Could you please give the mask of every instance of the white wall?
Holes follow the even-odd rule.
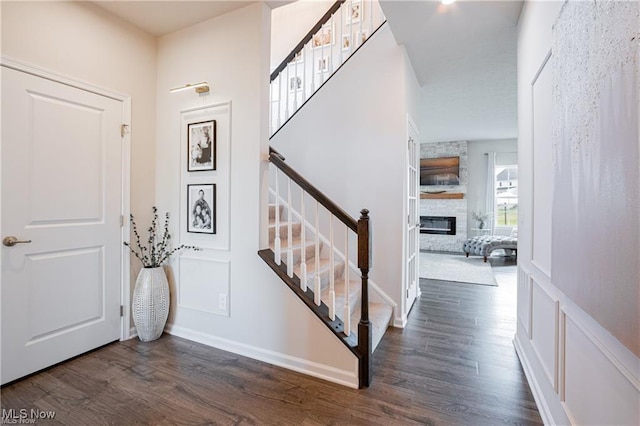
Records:
[[[301,0],[276,8],[271,13],[271,38],[270,71],[278,66],[282,61],[302,39],[309,31],[314,24],[327,12],[334,2],[331,0],[320,0],[308,1]]]
[[[154,37],[111,16],[101,9],[87,2],[4,2],[0,3],[2,11],[2,55],[103,88],[130,95],[132,100],[131,129],[131,211],[141,223],[149,223],[155,199],[155,115],[156,93],[156,41]],[[132,259],[132,284],[139,269],[139,261]]]
[[[637,26],[639,21],[638,2],[527,2],[519,22],[518,58],[519,178],[519,248],[517,349],[545,424],[640,424],[640,351],[638,347],[639,297],[638,245],[640,237],[637,200],[639,192],[638,171],[638,59]],[[610,184],[614,171],[619,171],[614,185]],[[626,80],[621,75],[632,75],[636,76]]]
[[[268,147],[268,96],[270,12],[263,4],[254,4],[225,15],[160,38],[158,43],[157,198],[160,209],[170,211],[177,219],[183,202],[184,168],[181,141],[181,111],[231,101],[230,145],[218,145],[219,158],[229,162],[220,165],[221,169],[202,178],[220,186],[218,205],[219,209],[230,209],[231,215],[227,222],[221,221],[219,227],[229,227],[230,247],[185,254],[171,263],[172,311],[168,328],[171,333],[217,347],[351,386],[357,386],[357,360],[280,280],[257,255],[261,238],[260,232],[262,199],[266,194],[266,155]],[[199,97],[192,90],[171,94],[169,88],[207,79],[211,86],[211,94]],[[228,291],[228,309],[219,314],[219,293]],[[186,235],[180,227],[185,226],[182,220],[172,222],[173,235]],[[216,272],[211,281],[202,283],[202,270]],[[220,175],[223,167],[227,167],[231,180],[225,181]],[[176,302],[179,300],[197,301],[197,308]]]
[[[396,44],[388,26],[383,26],[317,94],[272,140],[272,145],[285,156],[290,164],[352,216],[357,218],[361,209],[370,209],[373,237],[373,266],[370,276],[399,306],[402,299],[403,231],[405,204],[404,186],[406,177],[406,135],[408,106],[411,102],[405,91],[418,85],[410,77],[412,72],[407,72],[404,48]],[[398,324],[403,313],[396,309],[395,319]]]
[[[469,141],[468,146],[468,170],[467,199],[468,217],[467,221],[468,227],[468,235],[474,235],[470,228],[474,228],[478,225],[472,217],[471,213],[476,210],[486,211],[487,159],[486,153],[490,152],[494,152],[498,153],[496,162],[500,164],[517,164],[517,139],[505,139],[503,140],[485,140]]]

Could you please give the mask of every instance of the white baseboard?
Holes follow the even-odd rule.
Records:
[[[211,335],[179,326],[168,324],[164,330],[169,334],[250,358],[264,362],[341,385],[356,389],[358,388],[357,361],[354,357],[354,371],[336,369],[336,368],[280,353]]]
[[[129,340],[136,338],[137,338],[137,331],[135,327],[136,326],[131,326],[129,330],[128,336],[125,337],[127,338],[121,339],[122,341]]]

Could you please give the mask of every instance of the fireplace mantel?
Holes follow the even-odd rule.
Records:
[[[461,193],[451,193],[447,192],[439,193],[427,193],[421,192],[420,197],[422,199],[463,199],[465,194]]]

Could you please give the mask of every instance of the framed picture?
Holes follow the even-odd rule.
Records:
[[[187,186],[187,231],[193,233],[216,234],[216,184],[191,184]]]
[[[303,62],[304,58],[304,49],[303,49],[298,52],[295,55],[290,64],[294,64]]]
[[[330,56],[325,56],[321,58],[318,58],[317,63],[317,72],[320,73],[328,72],[330,67]]]
[[[347,24],[355,23],[360,21],[363,10],[363,4],[362,0],[350,0],[348,5],[345,11],[346,15],[346,20]]]
[[[345,51],[349,50],[351,46],[351,35],[349,34],[344,34],[342,37],[342,50]]]
[[[216,120],[207,121],[188,124],[188,141],[187,146],[188,150],[187,157],[187,172],[200,171],[216,170]]]
[[[361,32],[359,31],[354,34],[354,40],[355,38],[354,44],[353,42],[355,48],[359,47],[360,46],[367,40],[368,36],[368,32],[367,31],[363,31]]]
[[[292,92],[301,91],[303,86],[303,82],[301,77],[297,76],[292,76],[294,77],[290,77],[289,86],[289,92]]]
[[[312,48],[316,49],[317,48],[321,48],[325,46],[329,46],[334,43],[334,38],[333,23],[331,24],[326,24],[313,36],[312,41]]]

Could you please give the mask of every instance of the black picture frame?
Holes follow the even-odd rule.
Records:
[[[209,120],[207,121],[189,123],[187,131],[187,171],[191,172],[216,170],[217,150],[216,151],[217,139],[217,125],[216,120]]]
[[[216,193],[216,184],[188,184],[187,189],[187,232],[191,233],[216,234],[216,210],[217,206]]]

